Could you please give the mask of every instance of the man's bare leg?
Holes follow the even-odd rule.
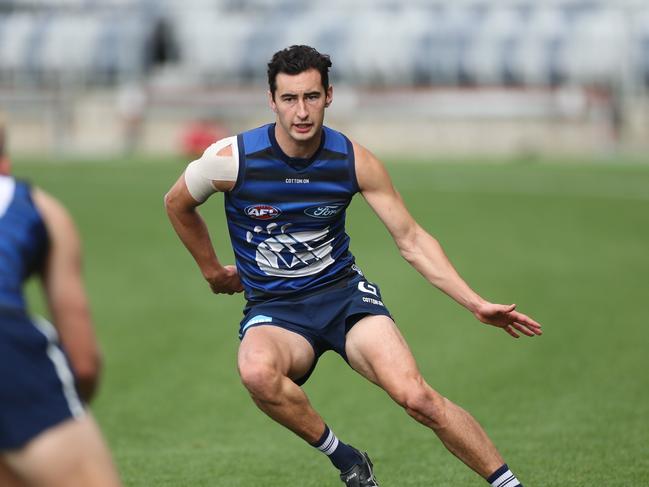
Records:
[[[305,393],[293,380],[301,378],[309,371],[315,358],[313,349],[307,340],[300,335],[275,326],[261,325],[248,330],[240,346],[238,358],[238,366],[241,379],[257,406],[270,417],[302,438],[329,457],[333,465],[343,473],[363,464],[364,459],[358,451],[338,439],[311,405]]]
[[[503,458],[477,421],[467,412],[432,389],[421,376],[411,351],[393,321],[385,316],[368,316],[359,321],[347,334],[346,350],[351,366],[365,377],[382,388],[416,420],[432,429],[448,449],[468,466],[484,478],[488,477],[504,464]]]
[[[242,382],[249,392],[256,405],[270,417],[310,443],[317,441],[325,430],[325,423],[318,413],[314,410],[302,388],[295,384],[292,379],[298,379],[308,372],[314,360],[313,349],[306,339],[297,334],[275,326],[257,326],[248,330],[241,343],[238,355],[238,367]]]
[[[19,450],[4,452],[3,459],[17,478],[23,481],[25,486],[52,487],[120,487],[121,483],[101,434],[90,414],[78,419],[71,419],[45,431]]]
[[[27,484],[18,477],[13,470],[11,470],[0,454],[0,486],[5,487],[28,487]]]

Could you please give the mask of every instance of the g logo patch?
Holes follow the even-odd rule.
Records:
[[[358,284],[358,289],[363,292],[366,293],[372,294],[378,297],[378,291],[376,287],[375,286],[364,281],[360,281]]]

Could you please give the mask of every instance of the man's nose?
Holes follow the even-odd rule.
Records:
[[[308,114],[308,112],[306,108],[306,104],[305,100],[301,99],[298,102],[297,112],[297,116],[302,119],[307,118]]]

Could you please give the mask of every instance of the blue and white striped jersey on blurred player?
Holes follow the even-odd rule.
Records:
[[[25,301],[22,289],[24,281],[32,274],[41,269],[48,248],[49,242],[47,231],[42,219],[32,200],[29,185],[7,176],[0,176],[0,308],[25,309]]]
[[[291,158],[281,150],[274,136],[275,124],[269,124],[238,135],[239,169],[236,185],[225,196],[225,206],[230,235],[238,269],[249,300],[260,300],[307,291],[313,291],[341,280],[350,275],[354,259],[349,250],[349,238],[345,231],[345,212],[354,194],[359,191],[355,173],[353,148],[348,138],[338,132],[323,126],[321,146],[310,159]]]

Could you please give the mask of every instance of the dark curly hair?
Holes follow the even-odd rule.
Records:
[[[320,73],[323,86],[326,92],[329,86],[329,81],[328,72],[332,64],[328,55],[319,53],[316,49],[305,45],[294,45],[275,53],[268,65],[268,78],[269,86],[273,99],[277,88],[276,79],[278,73],[283,73],[291,75],[299,74],[310,69],[317,69]]]

